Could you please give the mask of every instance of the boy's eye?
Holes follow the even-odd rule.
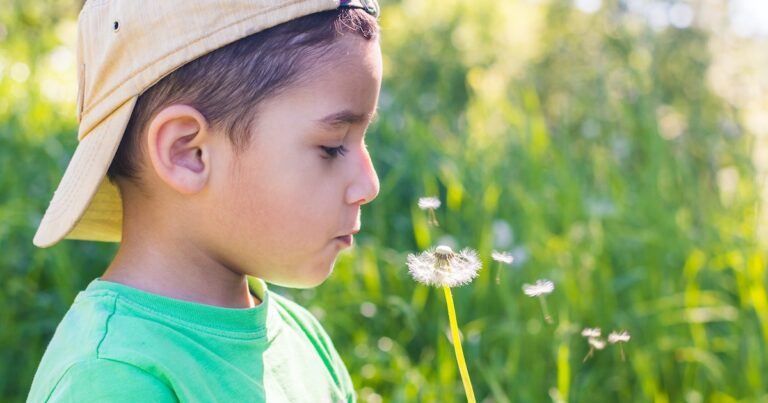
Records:
[[[327,155],[328,156],[323,158],[327,159],[333,159],[340,155],[340,156],[344,156],[347,151],[349,151],[344,147],[346,146],[342,145],[337,147],[332,147],[320,146],[320,147]]]

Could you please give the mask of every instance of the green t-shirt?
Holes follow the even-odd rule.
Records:
[[[263,301],[253,309],[230,309],[167,298],[120,284],[96,279],[79,295],[57,329],[40,363],[28,398],[28,402],[129,402],[214,401],[285,402],[346,402],[355,400],[354,390],[347,370],[326,333],[316,319],[304,308],[268,290],[262,281],[253,282],[253,293]]]

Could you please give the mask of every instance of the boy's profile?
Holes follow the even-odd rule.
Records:
[[[294,401],[321,402],[354,401],[355,395],[348,371],[321,325],[305,309],[267,290],[266,282],[288,287],[313,287],[327,279],[339,251],[352,245],[352,237],[360,228],[360,207],[375,198],[380,186],[363,138],[376,109],[382,72],[377,23],[378,7],[375,1],[323,0],[87,0],[79,16],[78,45],[79,79],[78,110],[80,143],[40,225],[33,243],[44,248],[65,238],[122,242],[114,259],[103,275],[80,293],[55,332],[34,378],[28,401]]]

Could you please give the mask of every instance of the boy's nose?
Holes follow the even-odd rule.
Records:
[[[346,199],[347,203],[360,205],[368,203],[377,197],[379,192],[380,186],[378,177],[368,152],[364,145],[362,147],[360,158],[355,161],[353,180],[348,187],[346,193]]]

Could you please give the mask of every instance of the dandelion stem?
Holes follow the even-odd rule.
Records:
[[[439,226],[439,225],[434,209],[431,209],[431,207],[428,211],[428,224],[434,225],[435,226]]]
[[[548,310],[544,295],[539,295],[539,298],[544,316],[545,321],[550,324],[554,323],[553,322]]]
[[[622,361],[625,361],[625,354],[623,350],[623,345],[620,343],[619,342],[621,357]]]
[[[471,382],[464,358],[455,312],[451,290],[449,286],[443,286],[446,299],[447,306],[451,330],[452,339],[457,361],[466,395],[469,403],[474,403],[476,402]]]
[[[501,274],[503,268],[501,263],[499,263],[496,277],[495,282],[496,280],[496,284],[500,284],[500,280]]]
[[[590,347],[590,349],[583,359],[582,363],[583,362],[586,362],[587,360],[588,359],[593,355],[594,349],[593,347]]]

